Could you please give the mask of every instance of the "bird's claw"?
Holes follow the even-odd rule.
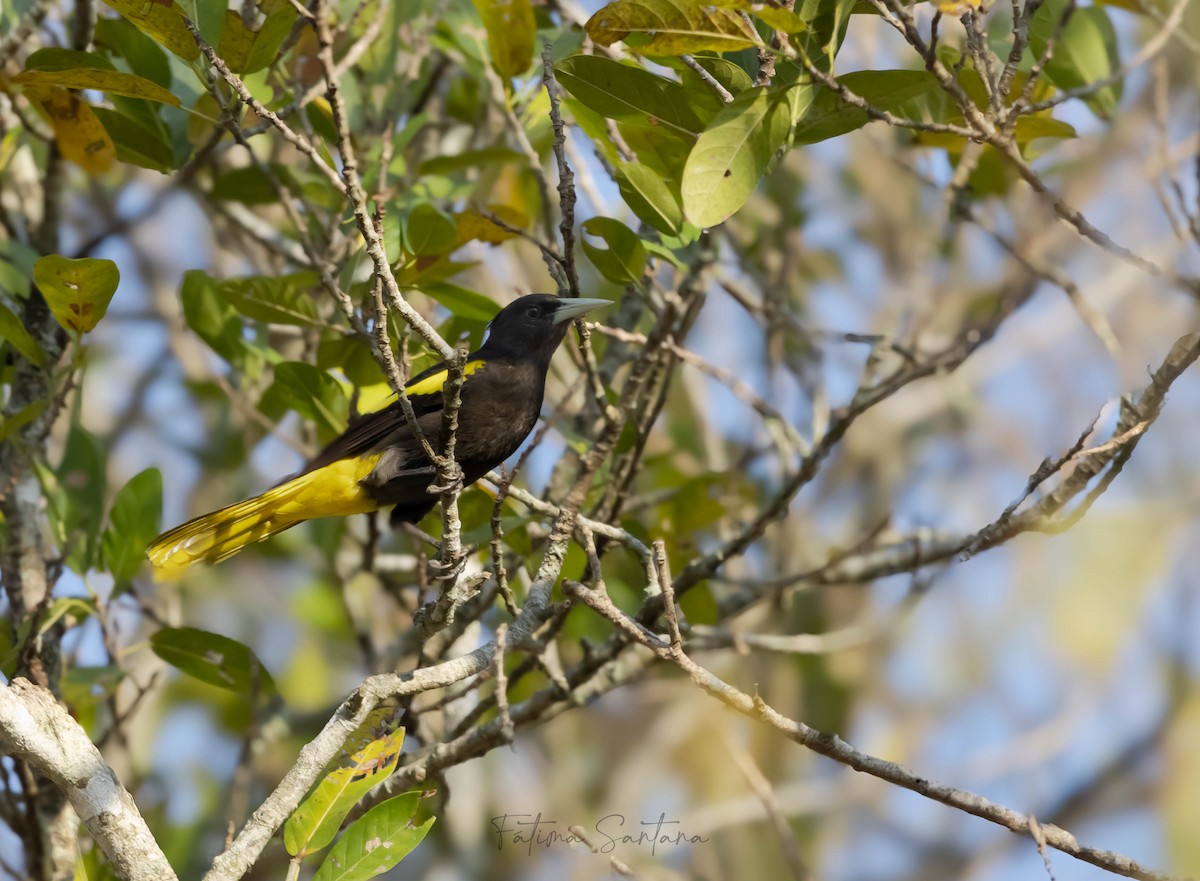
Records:
[[[456,580],[462,572],[466,563],[466,555],[461,555],[449,560],[434,559],[428,562],[429,569],[433,571],[433,580],[449,582]]]
[[[456,494],[461,493],[464,487],[464,479],[461,469],[455,468],[453,474],[445,483],[431,485],[427,490],[433,494],[443,494],[452,492]]]

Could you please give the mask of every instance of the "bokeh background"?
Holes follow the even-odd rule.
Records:
[[[886,538],[970,534],[996,518],[1046,457],[1063,454],[1095,418],[1100,441],[1114,425],[1119,397],[1141,389],[1174,340],[1198,324],[1195,299],[1086,243],[1022,185],[974,203],[983,224],[963,220],[946,201],[950,159],[879,123],[834,140],[792,151],[716,239],[717,267],[704,283],[708,299],[684,346],[749,386],[809,437],[813,418],[849,401],[871,359],[900,357],[856,337],[931,347],[957,333],[1015,266],[989,229],[1026,243],[1079,288],[1087,313],[1048,281],[961,368],[911,384],[863,416],[779,523],[707,588],[710,597],[817,566],[874,534]],[[1200,873],[1200,528],[1200,459],[1195,445],[1200,377],[1193,369],[1173,386],[1166,408],[1118,479],[1080,523],[1063,535],[1024,534],[999,548],[874,581],[786,592],[737,618],[734,630],[834,635],[807,653],[696,651],[697,661],[791,717],[839,734],[859,749],[1069,829],[1083,841],[1181,875]],[[1032,841],[820,758],[724,709],[673,670],[652,665],[640,680],[517,736],[516,742],[446,772],[433,834],[390,877],[436,879],[614,878],[613,855],[645,879],[785,878],[793,873],[760,794],[764,784],[813,876],[838,881],[1035,878],[1047,871]],[[267,720],[253,751],[250,809],[366,669],[360,634],[385,642],[403,615],[380,587],[345,575],[366,523],[305,525],[174,586],[140,582],[111,612],[129,678],[154,685],[110,758],[185,875],[194,875],[220,847],[252,712],[248,701],[173,672],[147,649],[148,607],[164,621],[215,630],[250,645],[278,683],[286,713]],[[185,186],[149,171],[125,171],[90,186],[76,178],[65,206],[63,254],[125,217],[137,220],[93,251],[121,266],[122,286],[88,348],[78,396],[52,437],[48,459],[58,461],[72,420],[102,441],[109,494],[147,466],[163,472],[163,527],[271,486],[297,469],[317,438],[293,412],[277,421],[253,410],[265,381],[235,372],[185,325],[178,293],[186,269],[227,277],[271,270],[234,216],[246,206]],[[1170,114],[1160,127],[1147,69],[1129,76],[1118,116],[1105,122],[1077,102],[1056,111],[1080,133],[1036,161],[1060,194],[1125,246],[1183,272],[1197,271],[1196,241],[1175,234],[1157,191],[1174,174],[1195,211],[1196,58],[1182,37],[1163,54]],[[650,537],[671,534],[679,554],[726,537],[783,478],[772,431],[726,384],[684,363],[653,433],[629,518]],[[526,846],[495,833],[495,817],[539,814],[557,832],[665,820],[703,842],[592,853],[579,845]],[[469,121],[446,112],[405,154],[412,165],[503,138],[507,119],[488,107],[483,85],[453,63],[434,91],[443,101],[472,88],[480,108]],[[534,246],[469,244],[457,258],[480,261],[455,281],[500,305],[523,292],[555,289]],[[839,72],[912,64],[900,37],[873,15],[856,15],[837,63]],[[581,178],[579,214],[635,222],[580,129],[571,128],[571,157]],[[572,429],[551,428],[517,481],[541,495],[559,460],[587,442]],[[71,630],[64,646],[79,669],[110,664],[97,621]],[[796,330],[767,332],[722,285],[722,279],[787,312]],[[500,192],[521,182],[510,165],[498,172],[444,176],[447,193]],[[622,314],[637,314],[640,293],[607,283],[581,256],[585,294],[623,301]],[[1126,59],[1155,27],[1145,17],[1109,6]],[[579,368],[563,352],[553,366],[546,410],[571,393]],[[111,578],[65,572],[57,595],[108,595]],[[418,548],[410,537],[385,533],[380,546],[415,580]],[[1051,850],[1054,877],[1066,881],[1108,874]],[[246,333],[297,358],[303,342],[261,326]],[[546,138],[533,78],[522,87],[535,144]],[[570,637],[609,632],[580,607],[570,617]],[[470,650],[491,636],[491,620],[467,630],[456,648]],[[636,607],[639,585],[609,584],[627,611]],[[412,297],[438,323],[451,317],[433,298]],[[284,870],[279,846],[255,876]],[[454,42],[441,28],[431,40],[454,60]],[[262,154],[286,162],[296,157],[275,141]],[[280,211],[253,205],[268,224],[287,224]],[[1189,12],[1185,40],[1200,40],[1200,18]],[[467,509],[488,507],[477,489],[463,497]],[[573,555],[566,574],[579,577],[583,555]],[[0,851],[18,846],[0,827]]]

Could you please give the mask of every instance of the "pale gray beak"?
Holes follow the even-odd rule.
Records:
[[[570,298],[561,300],[559,305],[553,316],[553,323],[557,325],[581,316],[590,311],[600,307],[612,305],[612,301],[594,298]]]

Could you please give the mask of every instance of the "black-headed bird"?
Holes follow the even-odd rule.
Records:
[[[428,490],[436,480],[436,471],[398,402],[362,417],[311,460],[300,474],[261,495],[196,518],[159,536],[146,552],[159,577],[176,578],[191,564],[220,562],[244,548],[306,520],[371,512],[392,506],[392,522],[416,523],[436,505],[437,497]],[[466,359],[454,453],[468,486],[515,453],[539,418],[551,356],[564,338],[571,320],[611,301],[585,298],[562,299],[548,294],[530,294],[508,304],[492,319],[486,341]],[[449,376],[444,361],[410,379],[405,390],[423,435],[436,452],[442,449],[443,387]]]

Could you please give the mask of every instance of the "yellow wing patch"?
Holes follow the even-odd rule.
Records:
[[[422,395],[440,393],[448,378],[448,370],[442,370],[406,386],[406,394],[411,395]],[[463,369],[464,379],[485,367],[485,361],[480,359],[467,362]]]

